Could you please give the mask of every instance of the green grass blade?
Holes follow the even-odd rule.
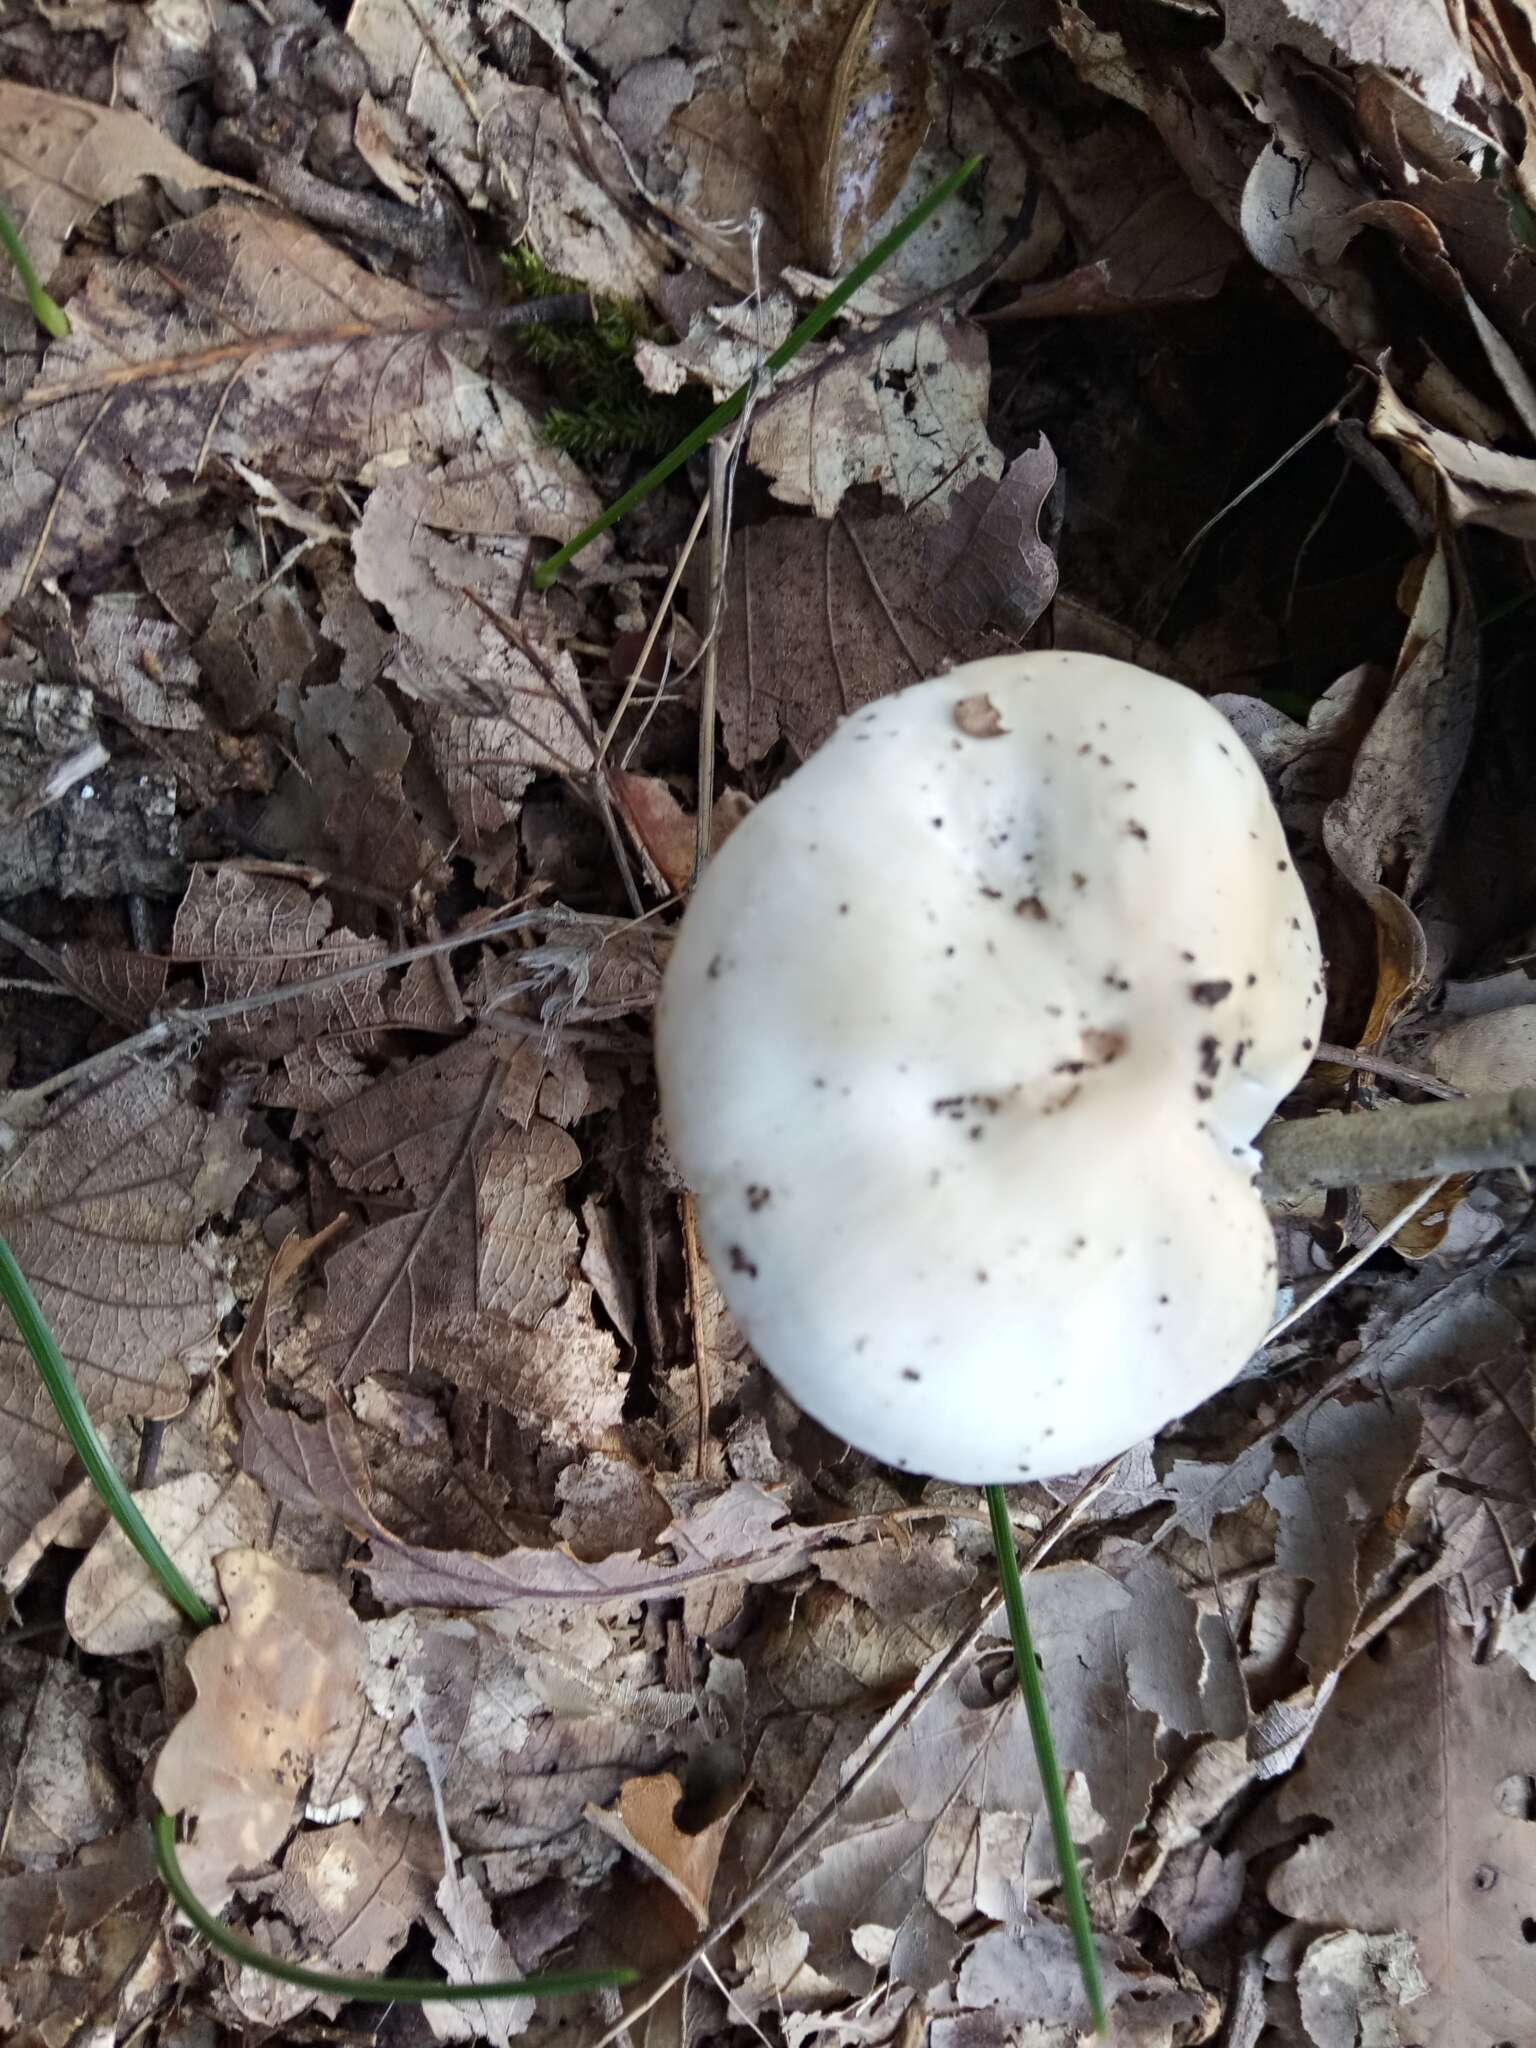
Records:
[[[993,1484],[985,1491],[1017,1670],[1051,1826],[1078,1964],[1097,2036],[1107,2037],[1108,2028],[1096,1948],[1067,1814],[1060,1770],[1057,1763],[1048,1712],[1027,1618],[1011,1520],[1002,1488]]]
[[[153,1822],[157,1861],[165,1885],[186,1917],[216,1950],[235,1961],[285,1983],[329,1996],[378,2003],[470,2003],[519,1997],[562,1996],[629,1985],[639,1980],[640,1971],[625,1966],[590,1972],[554,1973],[519,1979],[488,1980],[482,1983],[452,1983],[438,1979],[345,1974],[318,1969],[276,1957],[259,1945],[233,1932],[202,1905],[189,1885],[176,1854],[174,1820],[162,1811]]]
[[[210,1626],[216,1618],[160,1544],[109,1457],[41,1311],[8,1244],[0,1236],[0,1294],[32,1356],[63,1426],[106,1507],[175,1605],[198,1628]]]
[[[54,338],[63,339],[71,333],[71,324],[68,317],[43,287],[17,231],[4,207],[0,205],[0,246],[9,257],[22,282],[32,311],[39,324]]]
[[[979,155],[970,158],[936,187],[821,300],[767,359],[765,367],[770,374],[784,368],[838,313],[859,288],[880,270],[919,227],[963,185],[983,160]],[[565,565],[663,483],[743,411],[750,386],[745,382],[611,506],[533,572],[534,588],[547,589]]]

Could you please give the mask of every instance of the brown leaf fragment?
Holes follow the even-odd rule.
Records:
[[[975,478],[955,500],[943,525],[931,533],[926,546],[925,571],[934,621],[956,641],[968,634],[992,629],[1020,641],[1048,606],[1056,590],[1058,575],[1054,551],[1040,536],[1041,517],[1057,477],[1056,455],[1042,434],[1037,447],[1018,456],[997,482]]]
[[[685,1906],[701,1930],[709,1924],[711,1894],[727,1833],[749,1790],[745,1785],[726,1811],[695,1832],[684,1832],[675,1819],[684,1794],[679,1780],[669,1772],[652,1777],[631,1779],[622,1788],[616,1808],[610,1810],[588,1807],[587,1818],[654,1873]]]
[[[25,1952],[41,1953],[52,1945],[87,1933],[147,1888],[158,1884],[151,1834],[141,1821],[134,1820],[113,1835],[84,1845],[72,1862],[58,1869],[39,1869],[0,1877],[0,1967],[11,1968]]]
[[[990,635],[971,634],[957,643],[925,614],[924,534],[911,519],[895,514],[868,517],[846,512],[829,524],[778,517],[739,532],[727,563],[728,604],[722,628],[719,687],[722,724],[729,759],[742,768],[761,758],[783,737],[802,758],[809,755],[842,717],[905,685],[941,671],[948,662],[1003,651],[1006,643]]]
[[[188,190],[220,187],[249,192],[252,188],[189,157],[140,114],[121,107],[106,107],[11,81],[0,81],[0,132],[6,136],[6,152],[0,163],[0,197],[44,283],[53,275],[70,235],[99,208],[135,192],[147,177]],[[3,287],[7,295],[21,296],[19,282],[7,263]]]
[[[1533,1880],[1529,1730],[1536,1692],[1521,1667],[1504,1657],[1479,1665],[1438,1594],[1429,1595],[1344,1672],[1298,1772],[1278,1794],[1282,1820],[1318,1816],[1332,1825],[1303,1844],[1270,1879],[1269,1898],[1283,1913],[1327,1927],[1358,1923],[1411,1936],[1429,1989],[1396,2020],[1404,2043],[1473,2048],[1529,2033],[1531,2005],[1529,1947],[1522,1925]]]
[[[24,1869],[47,1870],[85,1844],[109,1834],[125,1820],[125,1802],[111,1763],[111,1751],[100,1686],[59,1659],[16,1646],[0,1649],[0,1857]]]
[[[1426,1461],[1455,1483],[1435,1489],[1435,1518],[1444,1539],[1461,1552],[1459,1567],[1446,1584],[1446,1597],[1456,1621],[1478,1627],[1522,1592],[1525,1558],[1536,1538],[1536,1398],[1530,1361],[1521,1351],[1481,1366],[1465,1380],[1422,1394]]]
[[[192,1105],[188,1077],[142,1066],[91,1092],[68,1098],[18,1135],[0,1191],[0,1226],[34,1292],[97,1426],[125,1416],[171,1416],[186,1404],[190,1371],[216,1358],[218,1325],[229,1301],[217,1256],[198,1236],[211,1217],[232,1205],[256,1161],[242,1147],[240,1117],[210,1117]],[[0,1544],[9,1552],[48,1505],[73,1453],[25,1346],[8,1323],[0,1332],[0,1404],[8,1423],[0,1455]]]
[[[375,1974],[383,1971],[405,1942],[414,1921],[422,1917],[431,1895],[429,1874],[440,1868],[441,1852],[431,1826],[386,1812],[299,1833],[288,1848],[277,1880],[264,1894],[264,1902],[300,1931],[305,1953],[326,1956],[326,1968]]]
[[[1362,2040],[1393,2048],[1404,2039],[1394,2021],[1399,2009],[1422,1998],[1427,1988],[1420,1970],[1414,1941],[1402,1932],[1368,1935],[1352,1930],[1323,1936],[1309,1945],[1296,1976],[1301,2018],[1314,2048],[1355,2048]]]
[[[314,1809],[336,1804],[350,1776],[361,1777],[371,1756],[368,1709],[361,1690],[366,1648],[362,1629],[334,1583],[278,1565],[254,1550],[226,1551],[217,1567],[230,1618],[197,1637],[187,1653],[187,1669],[199,1691],[196,1703],[172,1731],[153,1773],[155,1793],[168,1812],[195,1814],[198,1831],[181,1853],[192,1886],[214,1912],[227,1902],[239,1874],[259,1871],[289,1834],[304,1798]]]
[[[450,1983],[465,1984],[483,1980],[516,1978],[518,1965],[495,1923],[490,1905],[479,1883],[470,1874],[445,1872],[437,1891],[436,1910],[425,1915],[433,1938],[433,1953]],[[427,2004],[422,2008],[435,2039],[465,2041],[484,2040],[503,2048],[527,2029],[535,2011],[532,1998],[499,1999],[481,2005]]]
[[[134,1497],[148,1525],[196,1592],[210,1604],[217,1599],[214,1559],[221,1551],[265,1543],[271,1530],[272,1508],[261,1488],[243,1473],[221,1477],[212,1472],[188,1472]],[[71,1579],[65,1601],[65,1617],[72,1638],[89,1655],[120,1656],[180,1638],[185,1619],[115,1521],[105,1529]]]
[[[1125,217],[1082,263],[1064,275],[1021,285],[1010,299],[987,312],[987,322],[1079,316],[1102,316],[1209,299],[1221,291],[1229,270],[1245,253],[1236,235],[1188,184],[1178,179],[1136,200]]]

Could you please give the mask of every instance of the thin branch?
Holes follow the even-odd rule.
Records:
[[[1262,1191],[1269,1200],[1291,1199],[1313,1190],[1349,1185],[1418,1181],[1454,1173],[1536,1165],[1536,1088],[1528,1087],[1502,1093],[1272,1123],[1261,1136]]]

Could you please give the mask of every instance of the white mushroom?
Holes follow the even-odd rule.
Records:
[[[822,749],[745,820],[703,876],[677,937],[660,1001],[657,1042],[664,1122],[678,1166],[697,1194],[703,1242],[727,1300],[760,1356],[804,1409],[850,1442],[896,1466],[975,1483],[1066,1473],[1111,1456],[1191,1408],[1240,1370],[1274,1310],[1275,1253],[1250,1141],[1309,1064],[1324,1007],[1317,931],[1260,773],[1227,722],[1192,690],[1104,657],[1042,652],[982,661],[884,699],[848,718]]]

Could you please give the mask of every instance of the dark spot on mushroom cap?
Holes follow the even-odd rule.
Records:
[[[1257,985],[1258,977],[1256,973],[1249,973],[1246,977],[1246,986],[1251,988]]]
[[[707,978],[714,980],[719,978],[722,970],[722,956],[717,953],[710,961],[706,970]]]
[[[976,1275],[978,1283],[985,1284],[989,1281],[989,1273],[984,1269],[978,1269]]]
[[[1196,1098],[1203,1101],[1211,1099],[1213,1091],[1209,1084],[1201,1082],[1195,1084],[1194,1091]]]
[[[936,828],[942,828],[944,821],[942,816],[934,816],[931,821],[932,825]]]
[[[771,1190],[767,1187],[756,1183],[747,1185],[746,1197],[749,1208],[755,1212],[765,1206],[771,1198]]]
[[[1282,873],[1289,871],[1289,861],[1281,859],[1277,863],[1277,871]]]
[[[1309,1052],[1314,1049],[1314,1042],[1312,1038],[1308,1037],[1304,1037],[1301,1042],[1301,1049]]]
[[[1181,960],[1187,964],[1193,964],[1197,956],[1191,951],[1185,950],[1180,953]]]
[[[902,1378],[909,1382],[919,1382],[922,1376],[919,1370],[910,1366],[902,1368]]]
[[[1001,890],[983,884],[980,889],[980,895],[990,900],[1000,900],[1003,894]]]
[[[841,902],[838,907],[838,914],[845,916],[849,914],[850,906],[847,902]]]
[[[1019,899],[1014,906],[1015,915],[1038,921],[1048,921],[1049,914],[1039,897],[1031,895]]]
[[[1071,875],[1071,880],[1074,887],[1079,890],[1085,889],[1087,885],[1087,876],[1074,870]]]
[[[1191,988],[1191,998],[1197,1005],[1213,1007],[1226,999],[1232,993],[1233,983],[1227,979],[1196,982]]]
[[[731,1270],[745,1275],[753,1280],[758,1277],[758,1266],[748,1258],[741,1246],[732,1244],[728,1254]]]
[[[1199,1041],[1200,1071],[1209,1078],[1214,1079],[1219,1072],[1220,1061],[1219,1052],[1219,1042],[1214,1035],[1207,1035]]]
[[[1143,842],[1148,841],[1148,834],[1146,828],[1136,820],[1132,819],[1127,821],[1125,829],[1128,835]]]

